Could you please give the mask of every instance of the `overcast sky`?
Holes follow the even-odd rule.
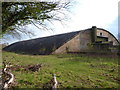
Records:
[[[23,40],[34,38],[43,37],[58,34],[69,32],[75,31],[82,30],[89,28],[91,28],[93,26],[97,26],[98,28],[102,28],[107,30],[113,34],[117,37],[118,31],[118,4],[119,0],[73,0],[75,1],[73,7],[70,8],[70,11],[67,17],[72,18],[67,21],[64,22],[64,24],[59,23],[61,22],[56,21],[52,22],[54,23],[54,27],[52,26],[50,26],[54,28],[54,30],[52,31],[47,31],[37,30],[39,29],[32,25],[30,25],[26,28],[30,30],[35,30],[35,36],[31,37],[24,37],[20,39]],[[18,41],[20,41],[19,40],[11,38],[7,38],[5,41],[5,42],[12,43]]]

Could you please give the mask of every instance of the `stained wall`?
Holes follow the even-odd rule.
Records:
[[[77,35],[67,42],[65,42],[62,46],[55,50],[52,54],[60,54],[68,52],[87,52],[92,50],[91,45],[92,41],[91,43],[91,30],[82,30],[84,31],[80,31]],[[101,36],[101,32],[103,37],[108,37],[108,41],[113,41],[113,45],[119,45],[118,41],[116,39],[112,34],[107,31],[101,29],[97,29],[97,33],[96,34],[97,36]]]
[[[97,36],[102,36],[100,34],[101,32],[103,37],[108,37],[108,41],[113,41],[113,45],[119,45],[119,44],[115,37],[110,33],[108,31],[97,29]]]
[[[89,45],[91,42],[91,38],[90,31],[89,30],[85,30],[83,31],[82,31],[79,33],[73,38],[64,44],[59,48],[52,53],[53,54],[59,54],[69,52],[77,52],[89,50]]]

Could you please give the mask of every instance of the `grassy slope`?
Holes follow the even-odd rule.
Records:
[[[112,58],[91,57],[86,56],[74,55],[52,55],[42,56],[40,55],[36,56],[24,55],[14,54],[16,53],[3,52],[3,61],[6,60],[6,62],[11,62],[13,66],[18,65],[25,65],[23,66],[30,64],[44,64],[39,72],[25,71],[21,69],[18,71],[13,71],[14,74],[16,79],[17,84],[16,87],[23,88],[40,88],[44,85],[51,80],[52,76],[51,74],[54,73],[56,74],[59,85],[58,87],[60,88],[64,87],[65,88],[104,88],[113,88],[111,87],[117,88],[119,79],[118,76],[118,59]]]

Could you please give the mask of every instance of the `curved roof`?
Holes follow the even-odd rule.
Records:
[[[99,31],[99,29],[107,32],[114,37],[116,41],[120,44],[120,42],[118,40],[113,34],[106,30],[102,28],[97,28]]]
[[[42,54],[40,55],[48,54],[52,53],[54,50],[58,48],[66,42],[70,40],[72,38],[81,31],[75,31],[77,32],[73,32],[62,34],[52,36],[40,38],[29,40],[17,42],[10,45],[4,48],[3,49],[3,50],[8,51],[21,53],[34,54]]]
[[[43,55],[52,53],[54,51],[67,42],[73,38],[80,32],[84,32],[92,29],[90,27],[89,29],[78,31],[67,33],[57,35],[46,37],[39,38],[23,41],[17,42],[10,45],[4,48],[3,49],[3,50],[8,51],[20,53],[33,54],[38,54]],[[103,30],[107,32],[113,36],[115,38],[118,43],[119,43],[119,42],[114,35],[107,31],[107,30],[99,28],[96,29],[100,30],[98,29]]]

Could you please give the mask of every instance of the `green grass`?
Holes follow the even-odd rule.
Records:
[[[14,66],[19,65],[27,66],[25,65],[34,64],[41,64],[43,65],[41,69],[37,72],[27,71],[25,71],[21,69],[18,71],[12,71],[15,76],[17,85],[16,83],[15,87],[18,88],[41,88],[47,83],[51,80],[53,72],[54,74],[55,72],[58,81],[59,83],[59,88],[116,88],[120,85],[118,83],[120,80],[118,76],[118,58],[101,57],[95,56],[97,57],[78,55],[67,54],[65,55],[26,55],[22,55],[14,53],[7,52],[3,52],[3,61],[8,62],[12,62],[10,63]]]

